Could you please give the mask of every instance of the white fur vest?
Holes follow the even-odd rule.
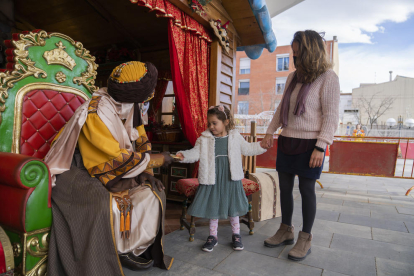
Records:
[[[186,151],[181,151],[185,159],[180,163],[192,163],[200,161],[198,175],[199,183],[206,185],[214,185],[216,180],[215,163],[215,139],[209,130],[205,130],[197,140],[194,148]],[[261,147],[260,142],[252,143],[248,143],[240,134],[237,130],[229,130],[228,149],[228,156],[230,165],[231,179],[234,181],[240,180],[244,178],[241,155],[252,156],[262,154],[267,151]]]

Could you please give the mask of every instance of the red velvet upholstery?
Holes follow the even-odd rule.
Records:
[[[23,101],[20,152],[22,154],[32,156],[43,159],[49,150],[51,142],[58,132],[72,116],[77,108],[86,101],[82,97],[69,93],[59,92],[51,90],[33,90],[26,94]]]
[[[190,178],[188,179],[181,179],[177,182],[176,187],[177,191],[181,194],[183,194],[188,198],[190,198],[194,196],[199,185],[198,179],[196,178]],[[246,196],[248,196],[260,190],[260,185],[255,182],[251,180],[247,179],[242,179],[242,182],[243,186]]]
[[[35,188],[30,188],[22,184],[20,176],[20,172],[26,163],[34,159],[33,157],[10,153],[0,152],[0,160],[7,160],[7,162],[3,162],[0,166],[0,211],[0,225],[6,225],[13,229],[21,232],[25,232],[25,213],[26,203],[30,195]]]

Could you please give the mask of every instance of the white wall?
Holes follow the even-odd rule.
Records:
[[[414,78],[410,78],[397,76],[393,81],[377,84],[365,86],[353,89],[352,94],[353,105],[357,107],[361,97],[370,99],[374,94],[379,93],[374,98],[373,103],[374,106],[378,106],[384,98],[393,97],[395,100],[390,109],[385,112],[383,116],[379,117],[377,121],[378,126],[385,122],[389,118],[393,118],[397,120],[399,115],[403,116],[404,121],[409,118],[414,118]],[[365,114],[363,109],[360,109],[362,123],[366,125],[367,118],[367,114]]]

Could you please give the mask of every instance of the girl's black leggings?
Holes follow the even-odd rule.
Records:
[[[316,180],[303,177],[299,177],[299,189],[301,194],[302,200],[302,206],[303,226],[302,231],[310,234],[315,219],[316,211],[316,201],[315,186]],[[294,181],[295,175],[289,173],[279,172],[279,180],[280,194],[282,217],[282,223],[291,226],[292,224],[292,219],[294,204],[293,193]]]

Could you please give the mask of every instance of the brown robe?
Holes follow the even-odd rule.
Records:
[[[56,185],[53,189],[52,200],[53,221],[49,247],[48,275],[70,276],[89,275],[109,276],[124,275],[118,256],[114,236],[112,206],[112,195],[102,184],[99,180],[90,176],[84,167],[81,156],[78,152],[75,152],[71,169],[57,176]],[[159,200],[161,209],[160,222],[160,227],[154,243],[150,246],[144,254],[154,259],[154,266],[169,270],[174,259],[164,255],[163,248],[164,224],[164,218],[166,202],[165,193],[154,189],[153,193]]]

